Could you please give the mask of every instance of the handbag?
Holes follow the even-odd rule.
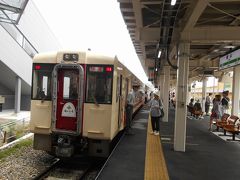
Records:
[[[161,112],[160,118],[163,118],[164,116],[164,112],[163,108],[160,108],[160,112]],[[159,102],[159,106],[162,106],[162,103],[160,99]]]
[[[164,112],[163,108],[160,108],[161,113],[160,118],[163,118],[164,116]]]

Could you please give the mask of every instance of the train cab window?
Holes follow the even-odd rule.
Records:
[[[87,74],[86,93],[86,102],[90,103],[107,104],[111,104],[112,102],[112,88],[113,70],[113,66],[101,65],[89,65],[87,68]]]
[[[64,73],[63,92],[63,98],[66,99],[74,99],[78,98],[78,72],[76,71],[65,71]]]
[[[32,99],[35,100],[51,100],[51,84],[52,72],[54,65],[52,64],[33,64],[33,68],[32,87]]]

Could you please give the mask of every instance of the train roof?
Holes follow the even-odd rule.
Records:
[[[33,62],[36,63],[58,63],[62,62],[64,53],[65,54],[78,54],[78,61],[79,63],[88,64],[114,64],[116,60],[117,61],[118,61],[116,57],[112,56],[113,57],[109,56],[103,55],[99,53],[95,53],[90,51],[75,51],[63,50],[61,51],[50,52],[44,53],[40,53],[35,55],[33,59]]]

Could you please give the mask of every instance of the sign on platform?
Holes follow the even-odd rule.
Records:
[[[226,55],[220,58],[219,67],[220,70],[232,67],[239,65],[240,65],[240,49],[237,50]]]

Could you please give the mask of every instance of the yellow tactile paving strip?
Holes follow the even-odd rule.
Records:
[[[151,125],[151,121],[149,117],[148,126],[147,138],[146,147],[145,168],[145,175],[144,179],[147,180],[169,180],[168,172],[167,169],[163,153],[162,146],[160,140],[160,136],[151,135],[150,133],[152,130]]]

